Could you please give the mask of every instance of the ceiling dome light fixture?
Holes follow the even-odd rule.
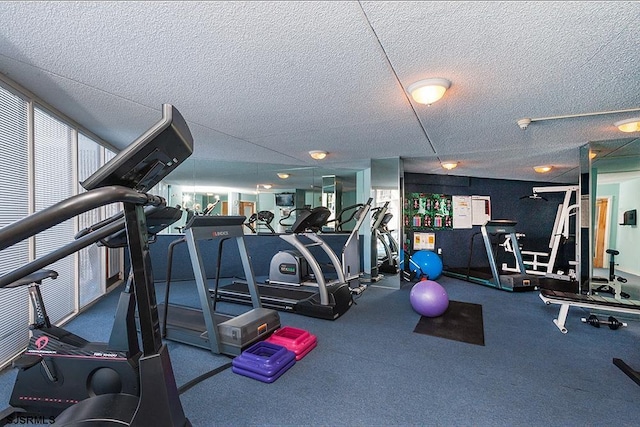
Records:
[[[313,151],[309,151],[309,154],[312,158],[316,160],[320,160],[324,159],[327,155],[328,154],[326,151],[318,150],[311,150]]]
[[[262,184],[262,186],[264,189],[268,189],[272,188],[272,185],[270,184]]]
[[[614,124],[620,131],[625,132],[640,132],[640,118],[632,118],[616,122]]]
[[[411,95],[415,102],[422,104],[430,105],[442,98],[446,91],[452,84],[449,80],[442,78],[431,78],[418,81],[412,84],[408,87],[408,91]]]
[[[552,166],[535,166],[534,168],[535,172],[540,173],[546,173],[552,170]]]
[[[459,162],[445,162],[441,163],[441,165],[444,169],[451,170],[457,167],[458,163]]]
[[[286,179],[289,178],[290,175],[287,173],[277,173],[277,176],[282,179]]]

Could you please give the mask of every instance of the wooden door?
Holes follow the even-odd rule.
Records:
[[[594,232],[594,243],[595,247],[593,263],[593,268],[604,268],[604,258],[606,248],[608,231],[608,214],[609,210],[608,208],[609,202],[607,198],[599,198],[596,200]]]
[[[240,201],[239,204],[239,215],[242,215],[248,218],[254,213],[255,213],[255,203],[253,202],[246,202]]]

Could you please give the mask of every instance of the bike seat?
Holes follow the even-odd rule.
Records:
[[[15,288],[21,286],[28,285],[32,283],[36,283],[40,284],[43,279],[50,278],[55,279],[58,277],[58,273],[55,270],[41,269],[7,285],[6,288]]]

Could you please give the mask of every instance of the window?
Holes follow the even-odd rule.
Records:
[[[104,293],[104,276],[102,262],[102,256],[103,250],[95,244],[81,250],[78,254],[79,268],[79,298],[81,307],[93,301]],[[101,164],[102,147],[90,138],[80,133],[78,136],[78,182],[83,181],[99,168]],[[101,219],[101,209],[99,208],[80,215],[78,218],[78,229],[82,230],[100,221]],[[78,191],[82,192],[86,191],[78,183]]]
[[[35,211],[40,211],[75,194],[74,182],[73,151],[74,146],[73,129],[37,107],[34,111],[34,187]],[[48,266],[59,273],[57,280],[43,281],[41,289],[49,317],[53,324],[76,312],[75,273],[75,255],[71,255]],[[73,241],[75,230],[74,220],[68,220],[36,235],[35,242],[35,258],[39,258]]]

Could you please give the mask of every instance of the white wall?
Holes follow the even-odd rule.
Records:
[[[616,258],[617,268],[623,271],[636,275],[640,275],[640,265],[637,260],[640,259],[640,249],[637,242],[640,241],[640,228],[637,226],[629,226],[617,225],[617,249],[620,253]],[[618,214],[615,219],[617,224],[621,223],[622,212],[634,209],[640,210],[640,178],[620,183],[619,196]]]

